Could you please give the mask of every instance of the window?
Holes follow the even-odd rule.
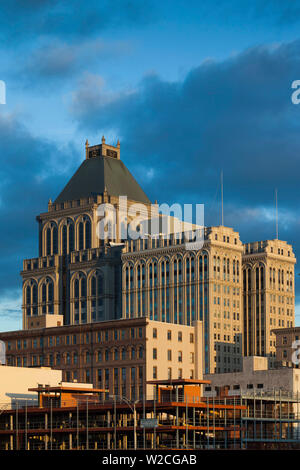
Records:
[[[153,359],[156,360],[157,358],[157,349],[155,348],[153,348]]]
[[[257,384],[257,388],[260,389],[264,388],[264,385],[262,383],[258,383],[260,384]]]
[[[167,340],[171,340],[172,336],[171,330],[168,330],[167,333]]]
[[[194,343],[194,334],[192,333],[190,333],[190,343]]]
[[[193,364],[194,362],[194,354],[192,351],[190,354],[190,363]]]
[[[178,351],[178,362],[182,362],[182,357],[183,359],[182,352],[182,351]]]
[[[253,384],[247,384],[247,389],[253,389]]]
[[[181,342],[182,342],[182,333],[180,330],[178,333],[178,341]]]
[[[172,352],[173,351],[169,350],[167,352],[167,360],[170,361],[172,360]]]
[[[155,365],[153,368],[153,379],[157,379],[157,368]]]
[[[157,338],[157,328],[153,328],[153,338]]]
[[[168,380],[171,380],[172,378],[172,369],[170,368],[168,368]]]

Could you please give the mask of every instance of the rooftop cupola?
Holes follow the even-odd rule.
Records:
[[[98,145],[90,146],[88,140],[86,140],[85,148],[86,150],[86,159],[88,159],[100,157],[108,157],[120,160],[120,143],[118,139],[117,146],[114,146],[106,144],[105,138],[103,135],[101,143],[102,141],[102,143]]]

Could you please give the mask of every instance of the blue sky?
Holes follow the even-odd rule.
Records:
[[[300,107],[291,103],[291,82],[300,78],[300,0],[247,1],[119,0],[111,1],[13,0],[0,3],[0,79],[7,83],[7,105],[0,105],[0,214],[1,218],[0,297],[0,330],[21,328],[21,278],[22,259],[37,256],[37,224],[34,217],[47,209],[48,198],[55,198],[84,157],[84,142],[87,137],[91,144],[99,143],[103,134],[112,142],[121,141],[121,157],[153,201],[205,203],[206,224],[220,224],[218,192],[220,170],[224,171],[224,198],[225,224],[236,228],[245,242],[275,237],[274,189],[278,188],[279,214],[279,237],[293,244],[297,255],[300,251],[299,231]],[[297,306],[295,323],[300,325],[300,280],[296,279]]]

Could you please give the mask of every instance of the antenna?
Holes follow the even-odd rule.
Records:
[[[276,187],[275,192],[275,209],[276,225],[276,238],[278,241],[278,199],[277,194],[278,192]]]
[[[223,206],[223,170],[221,170],[221,224],[223,227],[224,223],[224,219]]]

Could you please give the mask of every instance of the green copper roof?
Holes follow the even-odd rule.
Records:
[[[150,204],[151,202],[132,175],[121,160],[109,157],[100,156],[98,157],[86,159],[81,165],[54,202],[61,203],[67,201],[103,194],[105,187],[109,196],[127,196],[128,199],[147,204]]]

